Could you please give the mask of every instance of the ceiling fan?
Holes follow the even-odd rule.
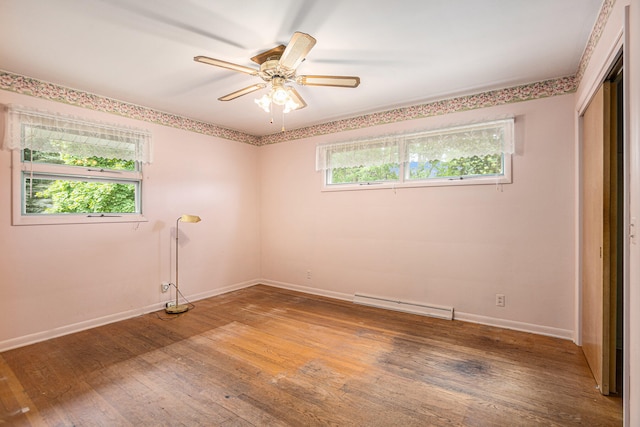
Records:
[[[268,113],[272,103],[283,106],[283,113],[303,108],[307,105],[295,88],[287,84],[293,82],[305,86],[325,86],[355,88],[360,84],[360,78],[355,76],[307,75],[296,75],[296,70],[316,43],[316,39],[305,33],[295,31],[287,46],[281,45],[252,57],[251,60],[260,65],[259,69],[232,63],[204,56],[193,57],[195,61],[259,77],[264,81],[233,92],[218,98],[221,101],[229,101],[265,88],[271,85],[271,92],[254,101]]]

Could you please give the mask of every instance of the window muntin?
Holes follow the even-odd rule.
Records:
[[[317,169],[325,171],[325,189],[378,188],[388,186],[413,186],[511,183],[511,153],[513,153],[513,118],[484,123],[434,130],[347,143],[319,145],[317,149]],[[397,153],[397,162],[392,161],[393,157],[388,153]],[[340,155],[336,160],[335,152]]]

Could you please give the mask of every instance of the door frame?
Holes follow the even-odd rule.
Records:
[[[612,42],[598,73],[591,81],[578,83],[588,87],[576,101],[575,122],[575,187],[576,201],[574,208],[577,220],[574,228],[575,234],[575,282],[574,342],[581,347],[582,296],[581,277],[582,263],[581,255],[582,203],[581,195],[582,169],[581,160],[582,156],[583,124],[583,115],[590,101],[615,65],[619,56],[623,55],[627,63],[633,54],[629,53],[629,10],[628,5],[625,9],[625,22],[622,30]],[[623,308],[623,335],[624,343],[623,366],[624,374],[622,388],[625,426],[629,425],[630,409],[630,380],[629,376],[630,366],[630,301],[631,235],[635,233],[633,238],[638,239],[635,235],[639,234],[640,224],[631,221],[631,198],[630,194],[632,163],[630,146],[631,142],[630,126],[631,122],[630,111],[631,88],[630,83],[631,77],[628,71],[624,73],[623,86],[624,93],[623,110],[624,122],[622,143],[623,147],[623,179],[621,183],[624,188],[622,236],[624,251],[622,255],[624,264],[622,285],[624,294]]]

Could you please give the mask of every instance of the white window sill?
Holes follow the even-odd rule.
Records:
[[[69,224],[83,224],[106,223],[132,223],[149,222],[143,215],[136,214],[108,215],[98,216],[102,214],[82,214],[62,214],[60,215],[15,215],[12,222],[13,226],[34,225],[46,225]]]
[[[378,182],[354,184],[337,184],[323,185],[322,191],[330,192],[335,191],[352,191],[365,190],[388,189],[410,188],[429,187],[456,186],[485,185],[491,185],[508,184],[512,183],[510,177],[501,176],[497,177],[485,177],[458,179],[447,179],[421,180],[398,182]]]

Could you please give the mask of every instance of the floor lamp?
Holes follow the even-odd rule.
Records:
[[[176,258],[175,268],[176,270],[176,282],[175,280],[176,296],[175,305],[166,307],[165,311],[170,314],[177,314],[182,313],[188,311],[189,307],[188,304],[179,305],[178,301],[180,293],[179,292],[179,274],[178,270],[179,256],[178,257],[179,249],[179,222],[196,223],[201,221],[201,217],[194,215],[188,215],[184,214],[176,220],[175,250]]]

